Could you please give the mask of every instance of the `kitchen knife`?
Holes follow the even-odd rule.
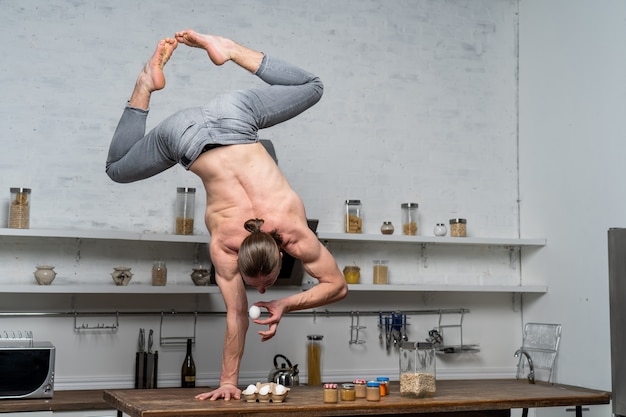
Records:
[[[145,377],[145,388],[151,389],[156,388],[154,385],[155,369],[154,371],[155,356],[152,351],[153,341],[153,331],[154,330],[150,329],[148,339],[148,349],[146,354]]]
[[[140,389],[145,388],[145,359],[144,355],[145,343],[145,336],[144,329],[140,327],[139,331],[138,342],[138,346],[136,354],[135,375],[135,388]]]

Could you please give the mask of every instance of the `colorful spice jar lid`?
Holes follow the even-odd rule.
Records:
[[[380,387],[380,383],[376,381],[368,381],[367,383],[367,387]]]
[[[354,384],[359,385],[365,385],[367,381],[363,379],[355,379],[353,382]]]
[[[326,389],[337,389],[338,387],[339,386],[335,383],[325,383],[324,385],[323,383],[323,388]]]

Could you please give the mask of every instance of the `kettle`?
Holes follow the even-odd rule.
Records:
[[[268,381],[283,385],[284,386],[295,386],[299,385],[299,378],[298,374],[299,372],[297,364],[292,366],[291,362],[283,355],[278,354],[273,358],[274,365],[274,369],[269,373],[268,377]],[[282,358],[284,362],[280,364],[280,368],[278,365],[277,359]]]

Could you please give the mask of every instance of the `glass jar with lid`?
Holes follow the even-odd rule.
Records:
[[[360,200],[345,200],[345,208],[346,212],[345,217],[345,233],[362,233],[362,205]]]
[[[401,206],[403,233],[405,235],[417,235],[418,231],[418,203],[402,203]]]
[[[9,228],[28,229],[30,225],[30,200],[31,188],[10,188],[10,196],[9,211],[8,226]]]
[[[177,187],[176,210],[176,235],[192,235],[194,226],[195,195],[195,188],[185,187]]]
[[[345,280],[347,284],[358,284],[360,280],[360,267],[359,267],[355,265],[349,265],[344,267],[343,272]]]
[[[340,395],[342,401],[354,401],[356,398],[355,386],[351,383],[343,383],[342,386],[341,390]]]
[[[386,235],[390,235],[394,233],[394,227],[391,221],[384,221],[381,227],[381,233]]]
[[[454,219],[450,219],[449,224],[450,222],[450,237],[466,237],[467,233],[466,226],[467,220],[463,218],[456,218]]]
[[[436,391],[435,360],[436,355],[432,343],[428,342],[417,342],[403,341],[400,346],[400,356],[399,360],[400,376],[400,394],[403,396],[408,396],[420,398],[434,396]]]
[[[313,386],[321,384],[321,371],[322,349],[322,345],[323,335],[307,335],[307,365],[308,379],[307,384]]]

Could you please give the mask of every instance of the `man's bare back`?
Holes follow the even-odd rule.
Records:
[[[307,225],[304,207],[300,198],[292,189],[272,158],[260,143],[253,144],[229,145],[212,149],[200,155],[189,169],[201,178],[207,193],[207,206],[205,216],[206,225],[211,235],[212,240],[217,239],[231,250],[237,251],[242,241],[249,233],[244,228],[244,223],[250,219],[259,218],[265,221],[263,230],[268,231],[276,229],[282,236],[286,246],[301,233],[302,225]]]

